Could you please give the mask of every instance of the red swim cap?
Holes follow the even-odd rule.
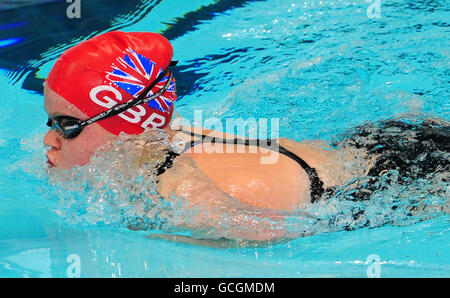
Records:
[[[119,103],[125,103],[137,97],[148,86],[154,81],[163,70],[167,68],[173,56],[173,49],[168,40],[159,34],[142,32],[128,33],[116,31],[103,34],[82,42],[63,53],[59,58],[46,79],[48,86],[55,92],[74,105],[89,117],[95,116]],[[177,99],[174,78],[168,88],[160,97],[145,104],[131,108],[119,115],[97,122],[104,128],[110,132],[117,135],[121,132],[129,134],[138,134],[149,128],[161,128],[167,126],[171,119],[174,107],[173,102]],[[147,94],[151,95],[161,89],[167,82],[168,74]]]

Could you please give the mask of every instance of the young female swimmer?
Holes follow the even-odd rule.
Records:
[[[189,223],[193,229],[214,224],[214,211],[218,204],[231,210],[245,210],[258,216],[276,216],[271,210],[296,210],[305,203],[318,201],[325,191],[350,179],[352,175],[345,171],[343,164],[336,157],[338,151],[327,148],[316,142],[296,142],[283,138],[269,142],[254,142],[219,132],[195,128],[171,129],[169,125],[172,117],[176,98],[175,80],[169,68],[173,54],[173,50],[168,40],[156,33],[128,33],[113,31],[94,37],[71,48],[61,55],[52,69],[44,85],[44,107],[49,117],[47,125],[51,127],[44,139],[44,144],[49,147],[47,154],[49,166],[67,169],[86,164],[98,148],[117,139],[120,133],[140,134],[149,129],[164,129],[170,138],[181,138],[187,146],[180,151],[166,151],[154,172],[158,177],[158,193],[165,198],[174,195],[187,201],[189,207],[201,205],[209,211],[207,218],[199,218]],[[230,238],[262,241],[298,237],[282,227],[273,228],[268,221],[254,221],[247,217],[241,217],[235,219],[236,226],[225,234]],[[363,172],[387,170],[374,158],[367,158],[367,163],[361,167]],[[275,151],[276,157],[272,162],[262,163],[261,159],[270,157]],[[249,150],[257,146],[267,150]],[[228,150],[230,145],[236,150]]]

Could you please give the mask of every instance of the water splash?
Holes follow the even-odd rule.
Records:
[[[338,157],[352,173],[359,175],[343,185],[328,190],[324,199],[314,204],[308,204],[304,209],[291,212],[270,210],[251,207],[245,207],[217,201],[214,209],[198,207],[188,208],[185,200],[176,197],[164,198],[159,195],[157,190],[158,180],[154,170],[165,157],[164,151],[171,149],[173,145],[164,131],[150,131],[138,136],[121,135],[115,143],[98,151],[87,165],[69,170],[61,170],[56,168],[44,169],[35,165],[44,163],[44,150],[40,144],[41,136],[36,136],[22,142],[23,150],[29,152],[29,157],[16,164],[13,170],[22,170],[48,182],[42,186],[45,199],[51,201],[53,210],[71,224],[83,225],[128,227],[133,230],[148,230],[185,235],[195,238],[209,239],[238,238],[241,232],[244,238],[261,233],[261,240],[268,235],[275,235],[281,238],[292,238],[342,230],[352,230],[365,227],[374,228],[389,224],[396,225],[409,225],[448,213],[449,171],[438,171],[412,179],[407,177],[397,170],[386,170],[375,179],[370,175],[364,175],[361,169],[363,162],[360,152],[362,148],[346,147],[348,151]],[[369,133],[362,142],[367,145],[372,143],[376,131],[375,126],[365,125],[368,130],[372,129],[372,137]],[[356,159],[351,162],[345,158],[349,151]],[[440,154],[448,160],[448,153],[435,151],[433,155]],[[413,135],[415,131],[405,132],[405,136]],[[339,144],[343,148],[349,138]],[[421,154],[418,159],[425,158]]]

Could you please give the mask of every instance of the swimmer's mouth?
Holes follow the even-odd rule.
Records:
[[[47,163],[49,167],[50,168],[52,168],[56,166],[49,160],[51,159],[47,159]]]

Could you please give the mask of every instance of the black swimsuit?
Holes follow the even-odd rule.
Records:
[[[274,149],[275,147],[271,146],[273,141],[269,139],[264,141],[256,139],[245,139],[245,140],[237,138],[233,139],[225,139],[202,135],[191,132],[181,130],[184,134],[189,134],[194,137],[201,137],[201,140],[193,140],[185,146],[183,152],[194,146],[205,142],[214,143],[247,145],[245,146],[253,145],[269,149]],[[310,188],[311,190],[311,201],[312,203],[318,200],[324,192],[323,183],[318,176],[316,169],[309,166],[303,159],[280,145],[278,145],[279,153],[286,155],[296,161],[306,172],[309,178],[311,184]],[[156,175],[160,175],[166,171],[166,169],[171,168],[173,164],[173,160],[181,154],[172,151],[168,151],[165,161],[156,167]]]

